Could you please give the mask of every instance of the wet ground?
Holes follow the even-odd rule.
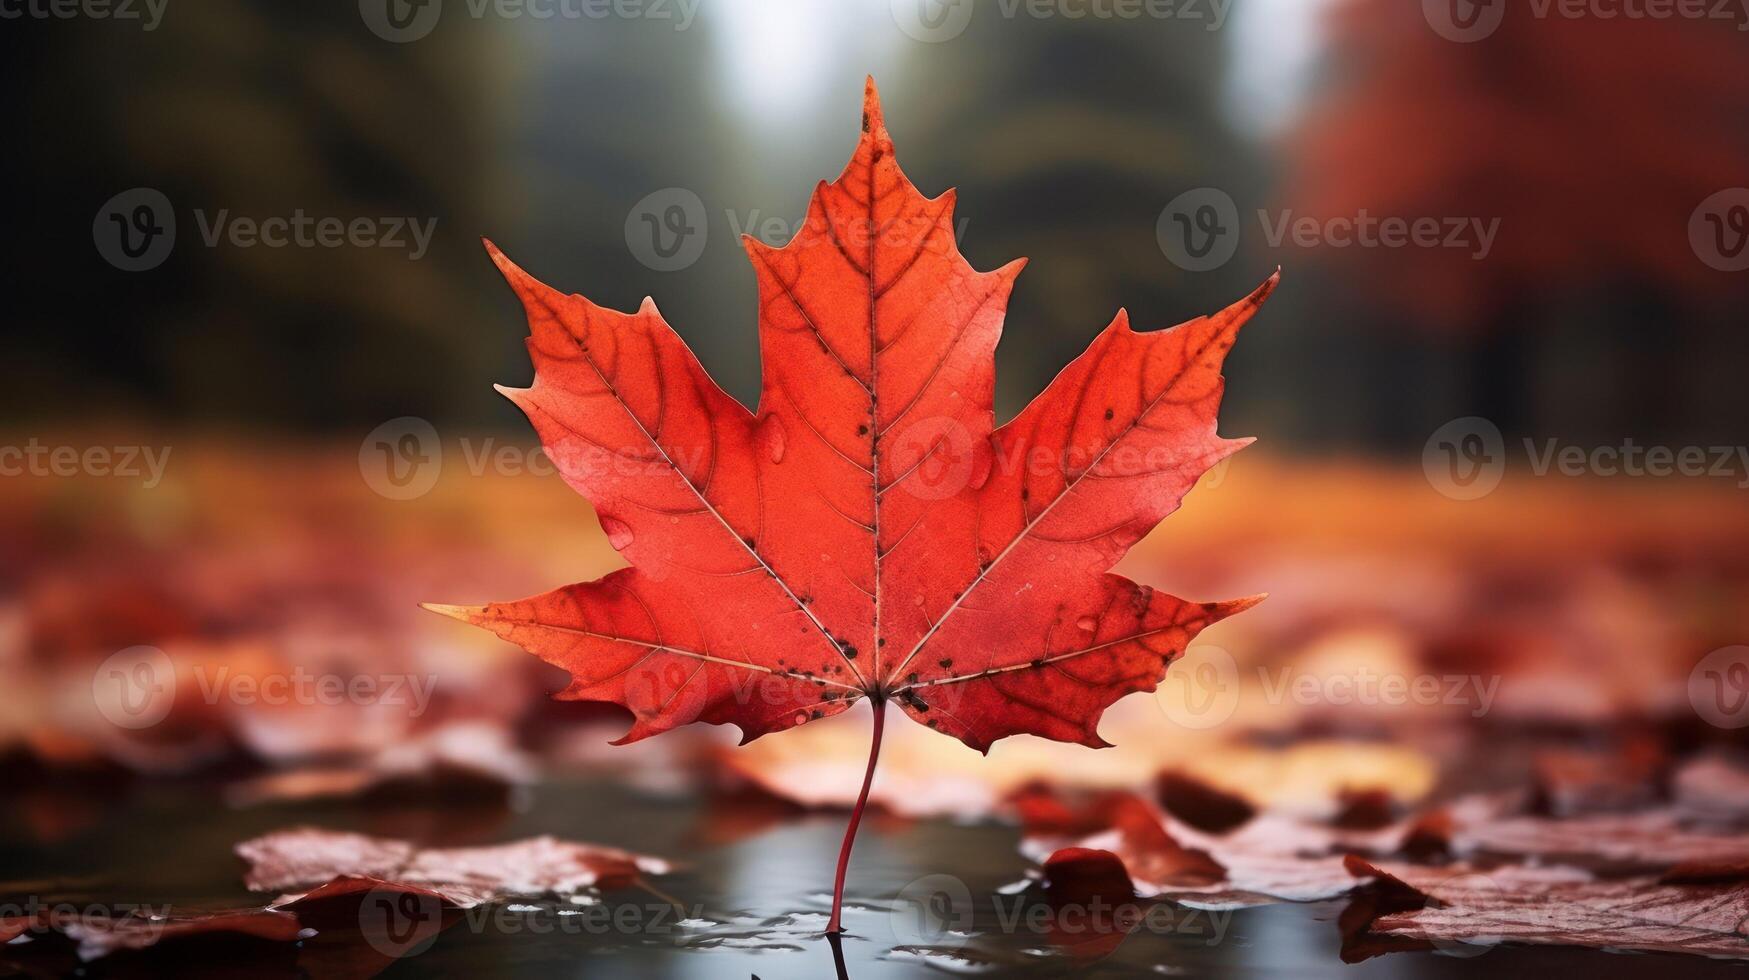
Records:
[[[101,802],[39,792],[1,810],[0,902],[140,903],[181,909],[259,904],[240,884],[241,864],[230,852],[230,843],[289,825],[309,824],[453,845],[509,840],[542,833],[624,847],[681,861],[685,867],[642,890],[473,910],[446,918],[445,928],[394,957],[333,960],[315,950],[249,941],[192,947],[177,971],[282,976],[366,975],[455,977],[850,978],[865,980],[956,975],[1039,977],[1184,976],[1310,978],[1529,977],[1749,976],[1740,965],[1693,958],[1534,948],[1459,949],[1442,953],[1399,953],[1349,966],[1339,960],[1341,903],[1279,905],[1228,913],[1159,905],[1106,956],[1115,936],[1058,916],[1037,889],[1015,889],[1025,870],[1013,829],[996,824],[872,819],[863,826],[852,868],[841,960],[821,935],[829,905],[830,874],[844,823],[836,814],[761,824],[732,804],[631,789],[622,782],[592,778],[545,784],[507,805],[482,802],[392,807],[355,801],[229,809],[212,787],[155,783]],[[0,975],[51,975],[69,964],[0,947]],[[90,964],[88,977],[153,972],[159,962],[127,954]]]

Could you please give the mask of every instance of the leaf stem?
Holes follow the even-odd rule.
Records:
[[[870,702],[874,712],[874,721],[870,753],[866,771],[859,795],[848,822],[837,864],[832,908],[826,934],[831,935],[842,934],[841,911],[847,870],[856,833],[867,802],[881,747],[885,712],[884,697],[870,696]]]

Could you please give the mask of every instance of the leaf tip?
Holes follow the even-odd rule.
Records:
[[[861,128],[864,133],[877,133],[884,129],[884,119],[878,90],[872,74],[865,77],[865,88]]]
[[[1225,602],[1220,604],[1220,611],[1222,618],[1242,612],[1254,607],[1268,598],[1270,593],[1259,593],[1253,595]]]
[[[532,281],[532,277],[512,260],[499,248],[490,239],[482,237],[481,241],[491,259],[500,272],[514,289],[526,282]]]
[[[1279,285],[1282,275],[1281,267],[1279,265],[1270,276],[1248,296],[1246,302],[1253,307],[1259,306],[1266,301]]]
[[[467,606],[422,602],[418,605],[423,609],[446,617],[469,623],[475,623],[485,608],[484,606]]]

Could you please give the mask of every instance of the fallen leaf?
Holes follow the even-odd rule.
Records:
[[[466,908],[512,896],[568,895],[589,887],[612,888],[632,884],[645,874],[665,874],[672,868],[666,861],[613,848],[563,841],[546,836],[486,847],[421,849],[406,841],[309,828],[279,831],[238,844],[235,851],[249,864],[244,883],[254,891],[292,892],[277,899],[272,907],[284,907],[319,896],[322,888],[343,892],[352,886],[335,884],[336,879],[366,880],[430,891],[454,907]]]
[[[1096,959],[1112,953],[1140,922],[1140,910],[1124,861],[1110,851],[1070,847],[1053,854],[1043,862],[1046,899],[1052,911],[1046,937],[1051,944],[1082,960]]]
[[[1410,865],[1376,865],[1351,857],[1347,865],[1357,877],[1371,878],[1399,900],[1344,924],[1361,931],[1344,941],[1344,960],[1354,962],[1404,946],[1374,947],[1365,940],[1372,934],[1412,943],[1408,948],[1434,948],[1436,944],[1491,945],[1506,942],[1686,953],[1749,959],[1749,883],[1665,884],[1651,878],[1599,881],[1576,869],[1553,867],[1509,867],[1485,870],[1469,867],[1431,869]]]
[[[1370,835],[1347,834],[1275,813],[1257,818],[1236,832],[1209,835],[1176,821],[1135,795],[1119,793],[1101,794],[1077,803],[1066,802],[1041,787],[1015,801],[1023,821],[1022,853],[1042,863],[1065,848],[1111,852],[1121,861],[1138,896],[1164,898],[1202,908],[1237,908],[1279,901],[1315,901],[1343,895],[1355,885],[1342,862],[1342,854],[1358,845],[1392,841],[1384,850],[1394,850],[1396,827]]]
[[[1629,813],[1601,813],[1558,819],[1513,813],[1514,797],[1493,795],[1459,798],[1447,808],[1451,818],[1449,837],[1451,852],[1460,857],[1485,856],[1536,859],[1542,861],[1584,865],[1589,869],[1613,873],[1654,872],[1684,862],[1713,863],[1749,859],[1749,840],[1740,823],[1720,825],[1697,819],[1698,815],[1680,807],[1662,806]]]
[[[1156,783],[1157,798],[1166,811],[1177,820],[1208,833],[1225,833],[1243,825],[1256,815],[1256,807],[1240,795],[1223,791],[1187,773],[1169,771],[1160,775]]]

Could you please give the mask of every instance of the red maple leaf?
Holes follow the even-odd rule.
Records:
[[[1240,328],[1274,288],[1276,277],[1227,310],[1162,332],[1134,333],[1123,312],[1010,424],[993,425],[993,357],[1007,300],[1023,260],[980,274],[959,254],[953,235],[953,191],[925,199],[899,170],[871,79],[856,152],[837,181],[818,185],[802,228],[781,250],[743,237],[759,282],[763,393],[753,413],[718,388],[649,300],[629,315],[550,289],[486,245],[528,312],[534,385],[504,392],[527,414],[564,479],[593,503],[610,541],[632,567],[520,601],[433,609],[489,629],[573,674],[560,698],[617,702],[635,716],[626,743],[693,722],[738,725],[746,740],[844,711],[864,696],[876,705],[873,771],[886,700],[916,720],[984,751],[998,738],[1025,733],[1102,748],[1096,725],[1103,710],[1125,694],[1153,689],[1198,630],[1258,601],[1187,602],[1106,572],[1170,511],[1208,468],[1250,442],[1216,435],[1221,363]],[[840,860],[838,890],[861,809],[857,805]]]

